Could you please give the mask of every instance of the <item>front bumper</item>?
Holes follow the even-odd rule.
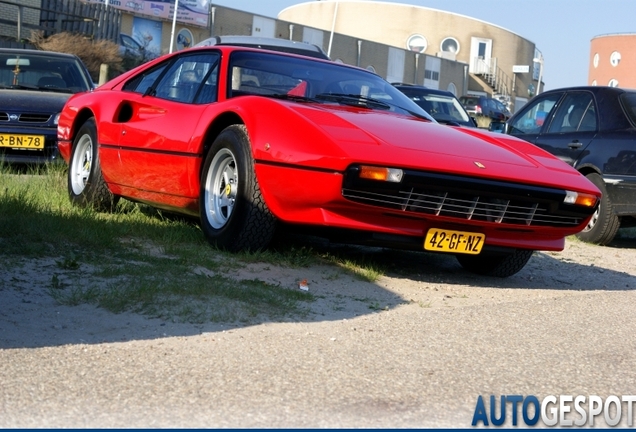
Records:
[[[491,189],[491,195],[482,203],[481,199],[454,197],[446,203],[452,207],[431,208],[422,199],[428,193],[419,190],[417,197],[411,192],[410,200],[392,186],[352,179],[356,176],[349,169],[345,174],[326,170],[310,170],[296,167],[256,163],[256,170],[263,195],[271,211],[284,222],[313,227],[317,229],[340,229],[371,233],[373,242],[394,246],[401,242],[421,245],[429,229],[436,228],[486,234],[485,244],[491,247],[498,247],[558,251],[563,249],[566,236],[576,233],[583,229],[594,209],[586,209],[583,214],[576,212],[572,213],[555,202],[563,199],[564,191],[512,184],[509,188],[497,189],[491,184],[476,185],[477,189],[484,187]],[[530,205],[518,204],[520,215],[503,211],[505,195],[513,195],[514,200],[528,201]],[[435,187],[440,189],[453,188],[465,191],[466,183],[445,182],[443,177]],[[411,176],[413,193],[422,179],[417,176]],[[436,205],[440,204],[440,193],[432,194]],[[431,185],[430,179],[424,179],[424,183]]]

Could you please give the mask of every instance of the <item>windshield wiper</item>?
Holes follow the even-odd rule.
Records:
[[[34,85],[24,84],[13,84],[11,85],[0,85],[0,88],[5,89],[33,90],[37,90],[68,93],[73,93],[73,91],[67,88],[57,87],[48,87]]]
[[[270,97],[285,100],[289,100],[298,102],[315,103],[334,102],[350,106],[361,107],[372,109],[390,110],[393,106],[417,118],[427,120],[432,122],[436,122],[433,117],[424,115],[398,105],[359,95],[351,94],[323,93],[317,95],[313,98],[304,96],[285,94],[263,94],[259,96]]]
[[[417,118],[422,119],[436,123],[436,121],[431,115],[423,115],[397,104],[363,96],[362,95],[330,93],[317,94],[315,98],[327,101],[331,101],[348,105],[368,108],[373,109],[390,110],[392,107],[407,113]]]
[[[34,85],[14,84],[10,84],[12,85],[3,86],[3,88],[12,89],[19,89],[32,90],[36,90],[39,88],[38,87]]]
[[[296,95],[287,94],[283,94],[277,93],[279,94],[257,94],[260,96],[269,97],[278,99],[294,101],[298,102],[317,103],[323,103],[323,101],[319,99]]]
[[[44,86],[39,86],[35,89],[46,91],[56,92],[67,93],[73,93],[73,91],[67,88],[58,87]]]
[[[385,102],[375,99],[366,97],[361,95],[332,93],[324,93],[316,95],[316,99],[335,102],[351,106],[365,107],[371,109],[380,109],[387,110],[391,109],[391,105]]]

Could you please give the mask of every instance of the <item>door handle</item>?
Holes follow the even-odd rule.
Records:
[[[581,147],[582,147],[582,143],[580,141],[576,140],[574,141],[569,143],[568,146],[569,148],[575,150],[573,149],[577,149]]]

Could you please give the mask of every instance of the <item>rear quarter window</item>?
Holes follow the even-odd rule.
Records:
[[[623,107],[629,119],[633,126],[636,126],[636,93],[625,93],[620,96],[620,100]]]

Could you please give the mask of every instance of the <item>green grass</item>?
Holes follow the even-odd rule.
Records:
[[[68,198],[65,166],[53,166],[37,170],[19,171],[0,165],[0,268],[19,265],[26,260],[55,259],[55,266],[46,289],[55,300],[65,305],[93,304],[116,313],[128,311],[180,322],[245,322],[261,318],[304,317],[315,297],[310,293],[269,284],[259,280],[236,281],[227,274],[255,262],[290,267],[306,267],[320,263],[332,264],[365,280],[375,281],[381,273],[380,266],[353,249],[340,251],[323,250],[301,242],[284,242],[269,250],[252,253],[229,254],[211,247],[195,222],[184,218],[176,218],[143,205],[121,200],[113,213],[102,213],[72,206]]]

